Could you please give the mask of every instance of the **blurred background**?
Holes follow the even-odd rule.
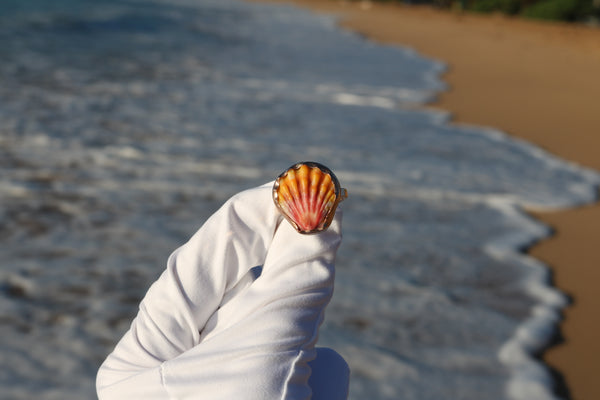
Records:
[[[185,242],[224,201],[237,192],[270,181],[296,161],[313,160],[331,167],[351,196],[344,204],[344,240],[337,262],[336,291],[321,331],[320,345],[333,347],[345,357],[352,369],[350,399],[555,399],[569,394],[555,392],[555,378],[536,355],[552,341],[568,297],[551,286],[548,268],[521,251],[551,232],[522,211],[524,207],[546,210],[593,202],[600,176],[495,129],[450,125],[448,113],[422,109],[447,87],[440,78],[447,66],[407,48],[378,44],[339,28],[334,19],[286,5],[267,5],[226,0],[113,0],[3,1],[0,10],[0,168],[0,399],[94,399],[96,370],[128,327],[146,290],[163,270],[169,253]],[[594,22],[599,8],[591,1],[546,0],[538,2],[466,2],[458,6],[481,11],[494,9],[535,16],[568,6],[569,12],[556,18]]]
[[[442,8],[450,8],[459,9],[483,13],[491,13],[498,12],[512,16],[520,16],[533,19],[546,20],[578,22],[597,25],[600,21],[600,2],[596,0],[460,0],[456,1],[448,0],[434,0],[432,1],[426,1],[408,2],[414,4],[430,4]]]

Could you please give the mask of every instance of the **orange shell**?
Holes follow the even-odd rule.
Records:
[[[339,202],[340,187],[337,178],[328,168],[320,164],[312,162],[304,162],[293,165],[278,177],[273,188],[273,197],[276,205],[289,222],[301,233],[315,233],[325,230],[330,224],[334,216],[336,207]]]

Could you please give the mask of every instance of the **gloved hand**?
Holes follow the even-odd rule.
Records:
[[[347,398],[348,370],[344,360],[328,351],[311,363],[318,369],[332,374],[331,380],[311,379],[319,386],[332,382],[336,387],[310,387],[311,361],[316,357],[315,345],[324,310],[331,298],[333,289],[335,255],[341,240],[341,209],[327,231],[312,235],[299,235],[281,215],[271,199],[271,183],[236,194],[221,207],[189,241],[169,257],[166,269],[148,291],[130,328],[100,368],[97,378],[98,396],[102,399],[275,399],[298,399],[317,398],[322,390],[328,390],[327,399]],[[331,368],[319,366],[321,360],[333,363]]]

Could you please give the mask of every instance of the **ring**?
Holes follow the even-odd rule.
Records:
[[[273,201],[282,214],[299,233],[306,234],[318,233],[327,229],[332,221],[338,204],[348,197],[347,189],[341,187],[337,178],[330,169],[323,165],[315,162],[301,162],[293,165],[280,174],[275,181],[273,188]]]

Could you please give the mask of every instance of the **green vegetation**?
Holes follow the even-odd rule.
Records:
[[[409,3],[431,4],[438,7],[445,8],[455,8],[484,13],[500,12],[509,15],[518,15],[528,18],[600,24],[600,0],[402,0]]]
[[[481,12],[494,12],[498,11],[502,12],[506,14],[513,15],[518,14],[521,8],[522,0],[476,0],[471,2],[467,3],[467,8],[474,11]]]
[[[584,21],[588,19],[596,18],[600,17],[600,4],[594,5],[594,0],[543,0],[531,4],[522,10],[522,14],[527,17],[532,18],[553,20],[574,21]]]

